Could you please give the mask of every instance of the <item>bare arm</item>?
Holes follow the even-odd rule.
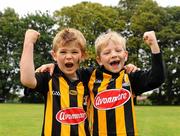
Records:
[[[38,38],[40,34],[37,31],[30,29],[26,31],[24,41],[23,49],[21,58],[20,63],[20,79],[22,84],[27,87],[32,88],[32,89],[36,87],[37,82],[35,76],[35,70],[34,66],[33,55],[34,45]]]
[[[37,72],[49,72],[52,77],[53,71],[54,73],[55,64],[54,63],[50,63],[48,64],[44,64],[37,68],[36,71]]]

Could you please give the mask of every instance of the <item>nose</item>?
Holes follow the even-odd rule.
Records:
[[[71,53],[67,53],[66,55],[66,59],[72,59],[72,54]]]
[[[112,58],[116,58],[118,55],[119,54],[115,51],[113,51],[112,50],[111,55]]]

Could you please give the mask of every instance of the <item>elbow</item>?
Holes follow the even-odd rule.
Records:
[[[28,78],[21,77],[20,80],[21,84],[26,87],[33,89],[36,87],[36,80],[26,79]]]
[[[159,78],[159,81],[160,85],[164,83],[166,79],[166,76],[165,67],[159,76],[158,80]]]
[[[159,80],[160,78],[160,84],[163,84],[165,82],[167,74],[166,75],[166,70],[165,63],[163,61],[162,69],[160,73]]]
[[[164,74],[161,78],[160,83],[161,84],[163,84],[164,83],[166,78]]]
[[[165,76],[160,76],[162,77],[158,77],[153,81],[155,82],[152,82],[150,86],[154,87],[152,88],[157,88],[161,86],[165,81]]]
[[[154,77],[156,77],[155,81],[156,81],[158,86],[157,87],[162,85],[165,81],[166,79],[166,71],[164,65],[163,66],[163,67],[161,71],[157,72],[156,76]]]

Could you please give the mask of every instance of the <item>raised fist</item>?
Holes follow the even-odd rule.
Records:
[[[144,42],[150,46],[152,45],[156,45],[157,43],[157,41],[156,36],[154,31],[147,31],[149,32],[145,32],[143,36]]]
[[[32,44],[30,43],[35,44],[37,40],[40,35],[40,33],[32,29],[28,29],[25,34],[25,39],[24,43],[25,43]]]

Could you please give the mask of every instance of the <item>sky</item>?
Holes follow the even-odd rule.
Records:
[[[108,5],[115,6],[118,4],[119,0],[0,0],[0,11],[3,12],[5,8],[9,7],[14,8],[16,12],[20,15],[25,15],[28,13],[33,13],[38,10],[39,12],[39,10],[43,12],[50,11],[48,12],[52,13],[56,10],[58,10],[65,6],[70,6],[74,5],[83,1],[95,2],[99,3],[103,5]],[[171,6],[180,6],[180,0],[155,0],[159,5],[164,7]]]

